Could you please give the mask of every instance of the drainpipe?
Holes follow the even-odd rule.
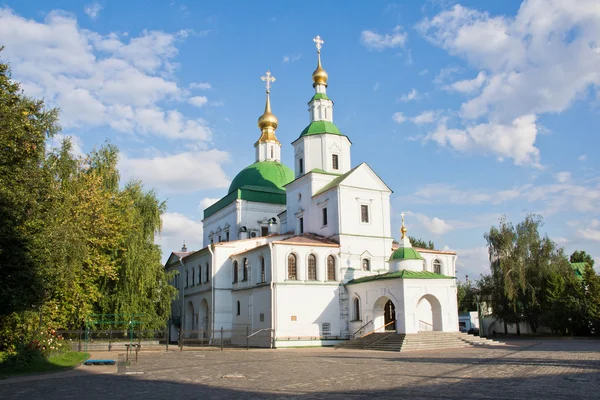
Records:
[[[214,337],[214,328],[215,320],[214,316],[215,304],[215,293],[214,289],[216,283],[214,279],[215,273],[214,275],[215,265],[215,255],[213,249],[214,244],[208,245],[208,249],[211,255],[211,264],[210,268],[211,276],[211,299],[212,297],[211,306],[211,316],[212,334]]]
[[[274,288],[275,275],[274,274],[274,256],[275,258],[274,250],[272,242],[269,242],[270,256],[270,265],[271,277],[270,281],[271,301],[271,330],[273,337],[271,341],[271,347],[274,347],[275,340],[276,324],[276,297],[275,299],[276,294]]]
[[[185,293],[185,287],[183,279],[183,273],[185,269],[185,266],[182,260],[183,257],[179,257],[179,261],[182,268],[181,277],[182,277],[181,282],[181,294],[182,299],[181,301],[182,305],[181,310],[181,316],[180,314],[181,320],[180,331],[184,331],[185,325],[184,326],[185,312],[185,299],[184,301]],[[180,338],[181,341],[184,338]]]

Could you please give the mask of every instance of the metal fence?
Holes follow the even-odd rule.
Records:
[[[62,336],[64,340],[69,342],[74,351],[125,351],[133,346],[142,351],[147,350],[197,350],[207,347],[220,349],[229,348],[269,348],[274,347],[272,329],[262,329],[254,330],[247,327],[238,329],[198,330],[178,330],[176,334],[170,337],[167,330],[133,330],[111,329],[98,330],[86,329],[57,331],[58,335]]]

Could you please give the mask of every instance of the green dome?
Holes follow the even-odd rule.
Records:
[[[334,123],[327,121],[314,121],[305,128],[302,132],[300,136],[301,137],[305,136],[321,134],[325,133],[338,135],[342,135],[342,134],[338,127]]]
[[[294,175],[291,169],[281,163],[274,161],[263,161],[257,162],[245,168],[237,174],[230,185],[228,193],[230,193],[245,186],[251,186],[260,187],[273,190],[284,190],[283,186],[294,180]]]
[[[400,260],[422,260],[422,257],[417,251],[410,247],[400,247],[394,251],[390,257],[389,261]]]

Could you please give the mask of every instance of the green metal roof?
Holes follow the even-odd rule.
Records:
[[[327,95],[327,94],[322,93],[318,93],[314,95],[309,102],[309,103],[313,101],[314,100],[324,99],[327,100],[331,100]]]
[[[204,210],[204,219],[209,217],[233,202],[238,199],[262,203],[277,204],[286,205],[286,197],[285,190],[281,189],[274,189],[257,186],[248,185],[234,191],[224,197],[214,204]]]
[[[423,259],[419,252],[414,249],[410,247],[400,247],[394,251],[390,257],[389,261],[400,260],[421,260]]]
[[[283,187],[294,179],[294,175],[291,169],[280,162],[272,161],[261,161],[250,165],[239,172],[230,185],[228,193],[232,193],[236,190],[245,186],[255,186],[270,189],[275,189],[284,190]]]
[[[323,170],[319,168],[315,168],[311,170],[310,169],[309,173],[311,172],[328,175],[340,176],[343,174],[338,173],[328,172]]]
[[[355,279],[348,282],[347,284],[355,284],[376,281],[380,280],[397,279],[455,279],[452,277],[443,275],[427,271],[419,271],[401,270],[399,271],[386,273],[378,275],[374,275]]]
[[[344,136],[339,129],[334,123],[327,121],[314,121],[305,128],[301,133],[300,137],[320,134],[333,134],[337,135]]]
[[[578,279],[583,279],[586,267],[587,267],[587,263],[583,262],[578,262],[576,263],[570,263],[571,268],[573,269],[575,274]]]

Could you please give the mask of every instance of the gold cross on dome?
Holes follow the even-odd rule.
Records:
[[[404,224],[404,220],[405,214],[403,211],[401,214],[402,222],[403,226]]]
[[[261,79],[261,80],[266,82],[266,86],[267,92],[270,92],[271,84],[271,83],[276,81],[276,78],[271,75],[270,71],[266,71],[266,76],[262,76]]]
[[[322,47],[322,45],[324,42],[320,37],[318,34],[313,40],[315,42],[317,50],[318,50],[319,53]]]

